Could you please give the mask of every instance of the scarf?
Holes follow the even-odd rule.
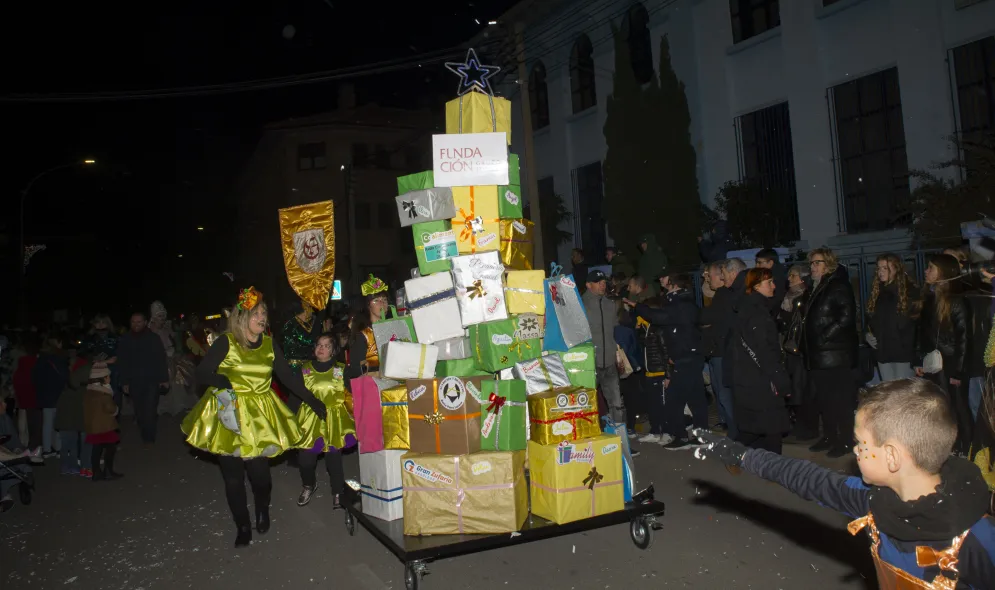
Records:
[[[101,383],[92,383],[87,385],[87,389],[98,391],[111,395],[114,393],[112,388],[109,384]]]
[[[806,287],[805,283],[803,283],[796,285],[789,288],[782,302],[781,307],[785,311],[790,311],[793,309],[794,301],[799,297],[805,293]]]
[[[888,488],[874,487],[869,496],[869,507],[879,529],[894,540],[910,542],[922,542],[949,541],[970,528],[984,516],[989,505],[990,493],[978,467],[966,459],[951,456],[940,469],[941,481],[935,492],[909,502],[903,502],[894,491]]]

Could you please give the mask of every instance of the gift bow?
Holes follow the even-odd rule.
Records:
[[[483,298],[486,294],[482,284],[482,280],[476,280],[471,286],[467,288],[467,292],[471,301],[477,297]]]
[[[593,467],[586,478],[582,482],[588,489],[593,491],[596,485],[600,483],[604,478],[604,476],[598,472],[596,467]]]
[[[565,305],[565,301],[561,293],[559,293],[559,283],[551,282],[549,286],[550,294],[552,300],[554,304],[561,305]]]
[[[507,401],[507,397],[498,395],[492,392],[489,396],[489,401],[491,402],[487,409],[487,412],[495,412],[500,410],[504,406]]]
[[[424,417],[425,422],[431,425],[440,425],[445,419],[444,415],[440,412],[435,412],[431,414],[426,414]]]
[[[403,209],[407,212],[409,218],[416,218],[418,214],[417,213],[414,201],[402,201],[402,205]]]
[[[529,350],[533,349],[532,348],[528,341],[520,338],[517,335],[513,337],[513,341],[508,349],[509,353],[515,352],[520,358],[522,355],[522,347],[523,345]]]

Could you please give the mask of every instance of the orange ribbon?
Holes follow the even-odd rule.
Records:
[[[438,390],[438,380],[433,380],[433,412],[427,415],[423,414],[413,414],[409,413],[409,419],[416,420],[422,420],[434,427],[436,454],[441,454],[441,438],[440,429],[442,424],[447,420],[469,420],[474,418],[478,418],[482,415],[479,411],[471,414],[453,415],[446,415],[441,413],[439,409]]]

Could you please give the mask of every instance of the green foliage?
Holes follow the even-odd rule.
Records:
[[[731,238],[737,246],[745,248],[788,246],[793,240],[784,239],[777,207],[771,205],[782,201],[777,196],[769,193],[765,196],[759,184],[743,181],[730,181],[721,186],[715,198],[716,209],[727,220]]]
[[[605,204],[603,210],[611,235],[624,248],[631,248],[633,238],[648,233],[654,233],[672,264],[676,266],[698,263],[697,240],[702,215],[696,172],[696,156],[690,137],[691,119],[684,86],[673,71],[667,37],[661,40],[660,72],[642,87],[637,83],[631,65],[629,48],[623,36],[613,25],[612,29],[615,45],[614,93],[608,98],[604,132],[608,149],[604,164]]]
[[[979,219],[984,216],[995,218],[995,134],[990,132],[961,140],[955,138],[951,140],[961,157],[937,165],[935,170],[954,170],[959,168],[964,174],[964,180],[959,183],[926,170],[912,170],[909,175],[920,183],[912,193],[913,233],[926,244],[944,245],[960,241],[960,223]]]

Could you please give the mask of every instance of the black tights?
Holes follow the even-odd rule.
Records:
[[[343,463],[340,451],[330,451],[325,454],[325,465],[328,473],[333,494],[339,494],[343,492],[345,485]],[[299,469],[303,485],[311,487],[316,486],[316,470],[318,458],[318,454],[307,451],[300,451],[298,455]]]
[[[237,457],[227,456],[219,456],[219,463],[224,480],[225,492],[229,507],[237,527],[241,529],[251,527],[250,517],[247,505],[247,497],[244,480],[247,474],[253,493],[256,513],[269,509],[272,486],[269,459],[264,456],[246,460]]]
[[[100,472],[101,470],[100,462],[102,456],[104,461],[103,473],[113,473],[114,460],[118,443],[114,443],[104,443],[92,445],[92,450],[91,454],[92,466],[93,471]]]

